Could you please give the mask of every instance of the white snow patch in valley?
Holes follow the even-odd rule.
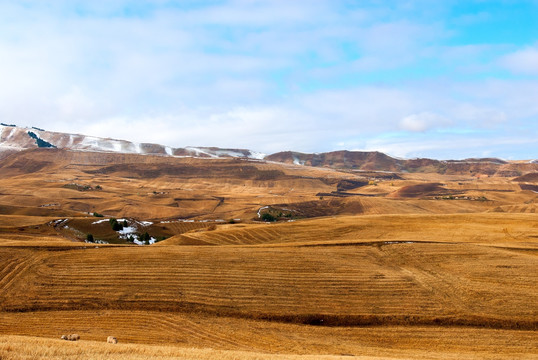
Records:
[[[143,226],[149,226],[153,224],[153,222],[149,221],[136,221]]]
[[[167,146],[165,148],[166,153],[170,156],[173,156],[173,152],[172,148],[171,148]]]
[[[126,226],[128,227],[123,227],[123,229],[118,231],[119,237],[123,239],[127,239],[129,236],[134,234],[137,232],[137,228],[133,226]]]
[[[137,239],[134,239],[133,243],[134,243],[138,245],[146,245],[145,243]],[[151,237],[149,241],[149,243],[150,245],[155,243],[156,241],[157,240],[153,237]]]
[[[59,225],[68,220],[69,219],[57,219],[59,220],[54,220],[50,222],[51,225],[55,226]]]
[[[98,224],[105,222],[109,222],[109,219],[104,219],[100,220],[97,221],[91,223],[93,224],[91,225]]]
[[[269,208],[269,206],[265,206],[261,208],[260,208],[257,213],[258,218],[261,218],[261,211],[265,209]]]

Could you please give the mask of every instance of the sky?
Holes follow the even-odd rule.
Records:
[[[166,1],[87,0],[14,1],[0,0],[0,121],[21,126],[34,126],[48,130],[162,144],[175,147],[212,146],[249,149],[267,153],[282,151],[323,152],[343,149],[377,151],[404,158],[425,157],[441,159],[458,159],[474,157],[498,157],[506,159],[538,159],[538,0],[519,1],[503,0],[411,0],[407,1],[299,0]]]

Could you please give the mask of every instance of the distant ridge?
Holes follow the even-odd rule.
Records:
[[[376,151],[371,152],[342,150],[332,152],[313,154],[308,154],[290,151],[280,152],[266,156],[266,160],[299,165],[328,167],[356,171],[413,172],[448,174],[473,174],[477,176],[499,176],[508,177],[519,176],[526,173],[538,171],[538,167],[535,161],[521,162],[510,162],[495,158],[473,158],[461,160],[438,160],[425,158],[409,159],[398,159]]]
[[[269,161],[304,166],[326,167],[348,171],[391,172],[389,173],[408,172],[435,173],[453,175],[463,174],[479,176],[492,176],[515,177],[538,172],[538,160],[511,162],[495,158],[472,158],[461,160],[438,160],[425,158],[409,159],[403,159],[395,158],[378,151],[352,151],[344,150],[312,154],[290,151],[279,152],[269,155],[246,149],[207,147],[193,147],[175,148],[158,144],[148,143],[139,143],[123,140],[47,131],[36,127],[25,128],[10,124],[0,123],[0,159],[14,152],[41,147],[47,147],[67,150],[166,156],[208,158],[237,158]]]

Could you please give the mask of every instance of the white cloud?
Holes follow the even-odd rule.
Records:
[[[208,4],[160,1],[145,4],[151,11],[136,10],[143,4],[122,0],[100,1],[57,1],[24,5],[0,2],[0,116],[3,122],[37,126],[52,130],[159,143],[177,147],[192,145],[243,147],[266,152],[285,150],[327,151],[344,145],[362,147],[384,134],[405,130],[411,140],[434,129],[456,133],[463,130],[505,132],[512,127],[526,128],[527,133],[536,134],[538,80],[463,80],[451,77],[451,69],[463,65],[471,68],[482,55],[507,50],[485,45],[449,46],[438,41],[448,36],[443,23],[429,18],[440,5],[411,2],[393,2],[388,6],[374,2],[349,10],[340,1],[221,1]],[[427,80],[392,79],[424,59],[436,59],[434,65],[448,69],[446,77]],[[520,73],[534,74],[536,46],[505,56],[502,65]],[[419,73],[421,79],[428,78],[428,69],[410,68]],[[134,7],[135,16],[124,16],[126,6]],[[435,148],[416,143],[425,153]],[[379,142],[378,146],[391,150],[390,144]],[[421,22],[412,16],[421,13]]]
[[[456,134],[450,134],[434,138],[422,136],[410,138],[403,137],[379,138],[368,139],[365,144],[360,150],[367,151],[380,151],[393,156],[404,158],[427,157],[441,159],[460,159],[486,156],[504,158],[510,149],[515,156],[515,159],[530,159],[535,156],[524,150],[538,146],[538,139],[529,135],[520,134],[516,137],[500,134],[493,137],[489,136],[485,137],[475,133],[469,136],[463,137]]]
[[[448,124],[449,122],[447,119],[437,114],[429,112],[420,112],[422,113],[412,114],[407,116],[401,119],[399,124],[401,129],[408,131],[417,132],[423,132],[432,128]]]
[[[67,118],[84,118],[86,119],[92,117],[92,113],[95,106],[94,102],[83,93],[80,88],[74,87],[70,92],[59,97],[57,101],[58,106],[60,114]]]
[[[528,47],[507,55],[501,58],[500,62],[502,66],[515,73],[521,74],[538,75],[538,47]]]

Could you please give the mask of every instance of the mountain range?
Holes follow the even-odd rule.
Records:
[[[352,151],[344,150],[321,153],[305,153],[290,151],[283,151],[268,155],[250,150],[212,147],[197,147],[189,146],[182,148],[175,148],[163,145],[151,143],[140,143],[115,139],[48,131],[35,127],[20,127],[15,125],[0,123],[0,159],[12,153],[35,148],[56,148],[74,151],[100,152],[183,157],[210,158],[240,158],[260,160],[303,166],[326,167],[342,170],[361,172],[414,172],[448,174],[470,174],[492,176],[512,177],[538,171],[538,160],[530,160],[508,161],[496,158],[472,158],[460,160],[441,160],[424,158],[406,159],[395,158],[377,151]]]

